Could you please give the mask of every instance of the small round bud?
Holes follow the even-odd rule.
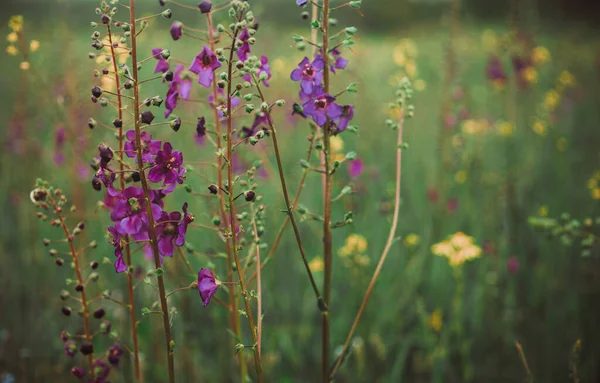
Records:
[[[100,97],[102,94],[102,89],[97,86],[95,86],[91,88],[91,92],[94,97]]]
[[[169,70],[170,71],[165,72],[163,76],[163,77],[166,81],[171,82],[173,80],[174,74],[173,72]]]
[[[117,128],[122,128],[123,124],[123,120],[117,118],[113,121],[113,125]]]
[[[63,306],[61,310],[63,314],[63,315],[68,316],[70,316],[72,311],[70,307],[66,306]]]
[[[80,292],[82,292],[84,290],[84,286],[81,284],[77,284],[75,287],[75,291]]]
[[[178,132],[181,126],[181,119],[182,118],[178,117],[177,118],[171,121],[170,121],[169,125],[172,130],[176,132]]]
[[[102,308],[98,308],[93,314],[94,318],[98,319],[102,319],[105,315],[106,314],[104,309]]]
[[[247,202],[250,202],[254,200],[256,195],[256,194],[253,190],[249,190],[244,192],[244,197]]]
[[[161,12],[161,16],[167,19],[170,19],[172,17],[172,13],[171,9],[166,9],[165,11]]]
[[[44,238],[42,242],[43,242],[43,245],[47,247],[52,242],[49,239],[45,238]]]
[[[85,342],[81,344],[80,348],[80,352],[84,355],[86,355],[86,356],[91,354],[94,352],[94,348],[92,344],[87,342]]]
[[[218,193],[218,189],[217,185],[212,184],[208,186],[208,189],[210,193],[216,195]]]
[[[59,267],[63,265],[64,263],[63,259],[59,258],[56,258],[55,262],[58,267],[59,265]]]
[[[104,25],[109,24],[111,20],[109,16],[107,15],[102,15],[102,16],[101,20]]]
[[[90,266],[92,270],[96,270],[99,266],[99,263],[96,261],[94,261],[90,263]]]
[[[215,216],[212,218],[212,222],[214,226],[220,226],[221,222],[221,218],[219,216]]]
[[[304,20],[308,20],[310,17],[310,13],[305,11],[301,13],[301,18]]]
[[[130,81],[126,81],[123,85],[125,89],[130,90],[128,89],[132,89],[133,85],[134,84]]]
[[[140,173],[138,172],[135,172],[131,173],[131,178],[133,182],[139,182],[141,179]]]

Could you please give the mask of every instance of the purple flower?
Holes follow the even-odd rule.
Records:
[[[155,48],[153,49],[152,50],[152,54],[154,58],[158,60],[157,64],[155,68],[154,73],[158,73],[160,72],[164,73],[168,71],[169,69],[169,64],[167,60],[162,57],[163,48]]]
[[[122,195],[122,199],[116,202],[113,210],[111,213],[111,220],[114,222],[120,222],[120,226],[115,226],[121,236],[125,234],[133,235],[135,239],[140,239],[144,235],[148,228],[148,218],[146,212],[146,204],[143,190],[132,186],[125,189]],[[151,207],[153,218],[158,219],[162,212],[161,207],[152,202]]]
[[[292,71],[290,78],[294,81],[301,81],[301,85],[302,91],[306,94],[312,94],[315,86],[321,85],[323,75],[322,71],[324,67],[324,62],[321,57],[317,55],[311,64],[306,56],[298,65],[298,68]]]
[[[256,74],[258,78],[262,72],[265,72],[267,76],[267,79],[263,81],[263,83],[267,88],[271,84],[269,84],[268,80],[271,79],[272,75],[268,59],[266,56],[262,56],[261,59],[261,63],[260,67],[256,68]],[[247,74],[243,76],[243,77],[245,81],[252,82],[252,77],[248,74]]]
[[[96,173],[96,177],[100,179],[106,188],[109,195],[114,197],[119,195],[119,191],[116,190],[113,185],[116,177],[115,173],[110,169],[101,160],[100,167]],[[100,190],[99,188],[96,190]]]
[[[177,64],[173,79],[169,85],[168,91],[166,96],[165,105],[166,108],[165,113],[165,118],[169,117],[169,116],[173,111],[176,108],[178,100],[180,96],[186,101],[189,97],[192,83],[188,76],[182,76],[181,74],[185,67],[181,64]]]
[[[108,352],[108,356],[107,358],[109,362],[112,366],[117,367],[119,366],[120,358],[124,353],[124,351],[119,345],[115,343],[109,348]]]
[[[249,54],[251,51],[250,45],[248,41],[251,37],[249,33],[247,28],[242,31],[238,37],[238,40],[242,41],[242,45],[237,49],[236,53],[240,61],[245,62],[248,58]]]
[[[354,107],[351,105],[344,105],[341,107],[342,111],[338,121],[337,122],[337,133],[344,131],[348,126],[354,115]]]
[[[127,266],[123,259],[122,248],[122,244],[121,237],[119,233],[118,223],[115,223],[115,226],[108,227],[108,231],[112,237],[109,243],[115,248],[114,252],[116,259],[114,263],[115,270],[118,274],[127,270]]]
[[[349,167],[348,170],[350,177],[354,178],[359,177],[362,173],[364,169],[364,165],[362,161],[361,160],[357,158],[357,159],[350,161]]]
[[[198,118],[198,121],[196,129],[195,139],[197,144],[200,145],[204,145],[205,141],[206,131],[206,121],[204,116]]]
[[[154,162],[154,156],[156,156],[159,151],[161,147],[161,141],[157,140],[152,140],[152,137],[150,133],[146,131],[141,131],[140,138],[142,150],[142,161],[148,163]],[[136,158],[136,134],[134,130],[127,131],[125,136],[128,141],[124,143],[124,150],[126,155],[131,158]]]
[[[209,304],[212,297],[216,292],[220,285],[220,282],[217,281],[210,269],[202,268],[198,273],[197,287],[203,302],[203,306],[205,307]]]
[[[76,367],[72,367],[71,372],[71,374],[77,378],[82,378],[85,376],[86,372],[82,368]]]
[[[217,90],[218,99],[215,101],[212,93],[209,95],[208,100],[210,104],[218,110],[218,114],[221,119],[225,117],[223,111],[227,108],[226,97],[222,88]],[[232,109],[240,105],[241,101],[238,97],[231,97],[231,105]]]
[[[181,213],[177,212],[168,213],[163,211],[160,218],[156,223],[156,231],[158,243],[158,247],[161,255],[171,257],[174,251],[174,243],[179,234],[179,226],[181,219]]]
[[[72,358],[76,355],[77,351],[77,346],[75,342],[69,340],[64,343],[64,350],[65,354],[68,358]]]
[[[214,72],[217,68],[221,67],[221,63],[218,60],[215,54],[205,45],[202,50],[194,59],[189,69],[192,72],[199,75],[198,78],[198,83],[206,88],[210,87],[210,85],[214,78]]]
[[[105,382],[104,378],[105,379],[109,377],[110,371],[110,366],[105,362],[101,359],[96,359],[93,364],[93,368],[96,376],[96,381],[95,379],[94,383],[98,383]]]
[[[313,100],[307,101],[303,106],[305,114],[311,116],[315,122],[320,126],[324,126],[328,119],[333,120],[341,116],[342,114],[342,107],[334,103],[335,97],[324,93]]]
[[[187,211],[188,205],[186,201],[182,206],[183,214],[184,212],[183,219],[178,228],[178,236],[175,241],[176,246],[183,246],[187,232],[188,225],[193,222],[195,218],[192,214]]]
[[[510,257],[507,262],[507,266],[509,273],[514,274],[518,273],[520,264],[519,263],[518,259],[515,257]]]
[[[179,92],[177,84],[175,85],[173,81],[169,86],[165,101],[165,109],[164,118],[168,118],[175,108],[176,108],[180,93]]]
[[[204,0],[206,1],[202,1],[198,4],[199,10],[200,8],[201,13],[205,14],[211,11],[212,6],[211,2]]]
[[[330,64],[330,68],[331,72],[336,73],[336,69],[345,69],[348,63],[348,60],[341,56],[341,51],[336,48],[331,51],[331,55],[332,55],[334,59],[333,63]]]
[[[526,69],[532,66],[531,59],[518,56],[512,56],[512,60],[514,71],[516,75],[518,84],[520,88],[527,88],[528,82],[524,75]]]
[[[299,6],[303,6],[307,4],[308,0],[296,0],[296,4]]]
[[[64,127],[61,127],[56,131],[55,136],[55,146],[54,163],[57,165],[62,165],[64,159],[64,155],[62,151],[64,146],[65,140],[65,132],[66,132]]]
[[[503,85],[506,81],[507,77],[500,59],[497,55],[491,55],[486,66],[486,75],[489,80],[499,85]]]
[[[152,182],[157,183],[162,181],[164,186],[168,186],[165,190],[166,193],[170,193],[174,188],[176,183],[183,184],[183,176],[185,172],[185,168],[183,168],[183,154],[178,151],[173,151],[170,143],[165,142],[162,150],[157,153],[155,160],[155,165],[150,170],[148,174],[148,179]]]
[[[170,29],[170,33],[174,41],[175,41],[179,40],[182,36],[182,30],[183,24],[180,22],[177,21],[173,23]]]

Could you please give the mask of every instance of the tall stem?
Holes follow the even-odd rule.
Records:
[[[135,8],[135,0],[129,0],[130,12],[131,44],[132,68],[132,73],[134,85],[133,91],[134,95],[134,124],[136,136],[136,149],[138,169],[140,177],[145,200],[146,210],[149,226],[149,237],[156,270],[160,269],[161,263],[156,234],[155,222],[152,213],[150,192],[143,165],[140,120],[140,108],[139,83],[137,61]],[[162,273],[158,273],[157,277],[159,294],[165,338],[165,349],[167,357],[169,383],[175,383],[174,363],[171,330],[169,320],[168,306],[165,289],[164,279]]]
[[[253,217],[252,222],[255,244],[256,265],[257,281],[257,346],[258,354],[261,355],[262,327],[262,290],[261,269],[259,238],[254,207],[254,202],[250,206],[251,217]]]
[[[139,357],[139,348],[137,330],[135,304],[135,298],[133,288],[133,278],[132,274],[129,270],[131,266],[131,251],[128,236],[124,237],[126,243],[125,247],[126,263],[128,268],[127,277],[128,301],[129,313],[133,344],[134,368],[136,380],[141,382],[141,373]],[[118,73],[118,69],[110,24],[111,23],[107,23],[107,31],[109,40],[114,72],[117,97],[118,111],[118,119],[123,121],[123,107],[120,84],[120,77]],[[125,180],[123,176],[124,170],[123,152],[124,154],[123,132],[122,123],[118,130],[119,153],[120,181],[120,188],[122,192],[125,188]]]
[[[232,100],[232,91],[233,57],[235,50],[235,45],[238,34],[237,28],[232,39],[232,43],[229,53],[228,67],[227,96],[227,138],[228,180],[229,214],[231,237],[231,245],[233,249],[233,254],[240,285],[242,298],[244,302],[253,343],[254,357],[256,370],[259,382],[263,382],[261,358],[257,348],[257,329],[254,321],[250,299],[246,286],[244,270],[239,259],[236,230],[235,229],[235,221],[236,217],[234,199],[234,180],[232,160],[233,147],[232,140],[232,135],[233,125],[231,104]]]
[[[379,276],[390,249],[394,241],[399,215],[400,200],[401,180],[401,169],[402,151],[400,147],[402,143],[403,131],[403,114],[401,110],[398,125],[397,149],[396,156],[396,174],[395,195],[394,212],[391,226],[387,241],[377,266],[374,272],[365,294],[358,312],[356,316],[340,353],[329,375],[330,379],[333,379],[337,370],[341,364],[348,349],[352,338],[354,334],[370,297],[375,284]]]
[[[231,327],[238,339],[242,339],[241,324],[238,315],[238,303],[236,297],[236,290],[234,284],[227,284],[230,313],[230,317]],[[227,215],[224,196],[222,192],[223,188],[223,179],[222,175],[223,161],[221,156],[217,156],[217,184],[219,191],[218,195],[220,214],[222,222],[226,222]],[[217,108],[213,105],[213,114],[215,123],[217,150],[222,150],[221,120]],[[227,258],[227,282],[233,282],[233,261],[232,250],[229,241],[225,243]],[[211,51],[215,52],[215,41],[212,16],[212,12],[207,12],[207,23],[209,43]],[[239,359],[241,375],[241,380],[245,382],[247,375],[247,368],[245,359],[243,353],[239,353]],[[213,102],[217,102],[218,96],[217,79],[214,75],[212,83],[212,90]]]
[[[55,212],[56,215],[59,220],[65,236],[67,240],[72,258],[77,279],[79,285],[84,286],[84,282],[79,264],[78,256],[73,243],[73,235],[70,233],[63,216],[62,217],[61,211],[53,198],[49,197],[48,199]],[[83,288],[80,293],[81,296],[82,312],[84,327],[84,335],[86,342],[91,344],[91,340],[92,340],[89,327],[89,318],[88,303],[86,297],[85,288]],[[93,353],[90,353],[87,358],[92,379],[96,378],[93,365]]]
[[[323,134],[325,157],[324,167],[325,173],[324,213],[323,234],[324,258],[324,283],[323,287],[324,303],[328,310],[322,312],[322,378],[323,382],[328,382],[329,378],[330,331],[329,316],[331,292],[332,270],[332,247],[331,218],[331,206],[332,184],[331,176],[329,167],[330,153],[330,139],[329,119],[323,128]],[[330,89],[329,54],[329,22],[330,0],[323,0],[322,16],[322,55],[324,63],[323,80],[325,93],[329,94]]]

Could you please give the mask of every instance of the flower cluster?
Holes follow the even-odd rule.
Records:
[[[7,36],[7,40],[9,44],[6,48],[7,53],[12,56],[19,54],[19,45],[23,50],[28,44],[24,41],[23,30],[23,15],[15,15],[10,18],[8,25],[11,31]],[[28,70],[31,64],[27,60],[27,56],[29,52],[34,52],[38,50],[40,45],[39,41],[35,40],[30,40],[27,52],[21,52],[23,56],[23,60],[18,67],[23,70]]]
[[[367,267],[370,263],[370,259],[368,255],[366,255],[367,245],[367,239],[363,236],[355,233],[348,236],[345,241],[344,246],[338,249],[338,254],[343,261],[345,266],[349,268],[360,267]]]
[[[441,242],[433,245],[431,248],[432,253],[439,256],[446,257],[452,267],[460,267],[464,262],[478,258],[481,255],[482,249],[474,243],[473,237],[468,236],[461,232],[457,232]]]

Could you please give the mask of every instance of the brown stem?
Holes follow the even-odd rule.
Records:
[[[157,239],[154,219],[152,213],[150,191],[143,167],[140,120],[139,95],[139,83],[137,59],[136,31],[135,14],[135,0],[129,0],[130,13],[131,41],[132,71],[134,86],[134,124],[136,135],[136,146],[137,162],[146,206],[146,210],[149,226],[149,236],[153,254],[156,269],[160,269],[161,263]],[[165,287],[163,275],[157,275],[159,295],[165,336],[165,349],[167,357],[169,380],[170,383],[175,383],[175,379],[173,350],[171,331],[169,320],[168,305],[165,292]]]
[[[329,375],[329,379],[333,379],[338,368],[343,360],[366,306],[390,249],[393,243],[399,216],[401,180],[401,167],[402,151],[400,147],[402,143],[403,129],[403,114],[401,110],[398,126],[398,133],[396,159],[396,177],[395,194],[394,213],[392,223],[386,244],[376,268],[366,291],[360,307],[339,355]]]
[[[242,336],[241,325],[238,315],[238,305],[235,286],[230,284],[228,287],[228,296],[230,311],[230,317],[231,327],[240,341]],[[219,152],[222,148],[221,119],[217,109],[213,106],[214,119],[216,135],[216,146]],[[229,242],[225,243],[227,258],[227,282],[233,282],[233,257],[231,248]],[[209,43],[211,51],[215,52],[215,40],[212,16],[212,12],[207,12],[207,23]],[[216,169],[217,175],[217,184],[219,191],[223,190],[223,182],[222,171],[223,165],[221,156],[218,156]],[[226,222],[227,215],[224,196],[222,192],[218,192],[220,214],[222,222]],[[241,376],[241,380],[245,382],[247,375],[247,371],[246,360],[241,352],[239,358]],[[214,75],[212,83],[212,92],[214,103],[218,98],[217,78]]]
[[[233,148],[232,141],[232,118],[231,107],[233,60],[235,44],[238,34],[237,28],[233,36],[229,54],[229,58],[227,70],[228,77],[227,86],[227,156],[228,162],[227,170],[228,178],[229,216],[231,235],[231,243],[235,263],[240,285],[242,297],[243,298],[250,327],[250,332],[252,337],[255,363],[259,383],[263,381],[261,360],[256,346],[257,340],[257,333],[250,303],[250,297],[247,292],[244,271],[240,262],[239,257],[237,243],[237,238],[235,228],[235,217],[236,219],[234,200],[234,179],[232,161],[232,152]]]
[[[255,212],[254,207],[254,203],[250,203],[250,211],[252,218],[253,216],[252,225],[254,234],[255,246],[256,257],[257,291],[257,345],[258,355],[261,356],[262,325],[262,286],[260,264],[261,264],[260,257],[260,251],[258,231],[257,229]]]
[[[330,149],[330,138],[329,119],[323,129],[323,135],[325,158],[324,166],[325,172],[325,190],[323,203],[324,207],[323,237],[324,255],[324,281],[323,285],[324,303],[328,309],[327,311],[322,311],[322,379],[324,383],[329,381],[330,328],[329,316],[331,292],[332,272],[332,247],[331,218],[331,201],[332,187],[331,172],[329,171]],[[322,19],[322,55],[324,63],[323,80],[325,93],[329,94],[330,88],[329,53],[328,55],[329,41],[329,22],[330,0],[323,0]]]
[[[73,261],[78,283],[79,285],[84,286],[84,281],[81,272],[78,260],[78,256],[73,243],[73,235],[71,234],[61,213],[61,209],[57,206],[55,200],[49,196],[48,200],[54,210],[56,215],[59,220],[70,248],[70,252]],[[91,344],[92,339],[89,328],[89,320],[88,304],[85,292],[85,287],[80,291],[83,314],[84,334],[86,342]],[[92,379],[96,378],[93,365],[93,353],[90,353],[87,358]]]
[[[136,380],[141,382],[141,373],[139,355],[139,348],[137,332],[135,304],[135,299],[133,287],[133,278],[132,274],[129,270],[131,266],[131,251],[128,236],[125,236],[125,247],[126,263],[128,268],[127,277],[128,301],[129,313],[133,344],[134,368]],[[118,69],[115,52],[113,48],[113,42],[110,23],[107,23],[107,31],[109,40],[115,78],[115,83],[117,91],[118,113],[118,119],[123,121],[123,113],[120,83],[120,77],[118,74]],[[122,174],[125,172],[123,157],[124,152],[123,133],[123,129],[121,125],[118,129],[119,152],[118,152],[120,172],[120,187],[122,192],[125,188],[125,180]]]

